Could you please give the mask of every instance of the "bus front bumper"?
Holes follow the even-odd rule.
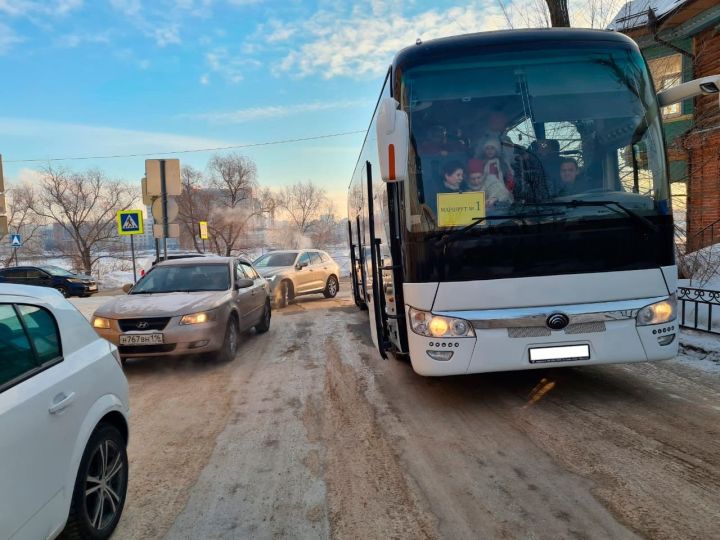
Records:
[[[674,358],[677,354],[679,327],[676,320],[657,325],[637,326],[635,319],[617,320],[585,328],[585,332],[550,331],[542,327],[475,329],[476,336],[464,338],[428,338],[409,331],[410,356],[413,368],[418,374],[426,376],[440,376],[488,372],[539,369],[551,367],[600,365],[604,364],[655,361]],[[568,350],[583,350],[582,358],[574,358],[562,353]],[[537,354],[539,349],[549,352],[549,354]],[[553,357],[553,351],[560,351],[557,358]],[[436,354],[445,350],[452,353]],[[449,356],[447,360],[437,358]]]

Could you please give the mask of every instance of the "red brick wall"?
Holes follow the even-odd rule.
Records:
[[[696,98],[694,115],[695,125],[683,143],[689,152],[690,166],[688,188],[688,252],[715,242],[720,242],[720,223],[712,226],[720,217],[720,105],[717,96]],[[710,75],[720,74],[720,34],[712,28],[697,35],[694,40],[694,50],[696,58],[694,77],[699,78]]]

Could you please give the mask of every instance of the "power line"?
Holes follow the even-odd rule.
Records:
[[[121,158],[144,157],[159,155],[171,155],[217,151],[285,144],[323,139],[350,135],[354,134],[365,133],[367,130],[356,130],[354,131],[342,132],[302,138],[288,139],[238,145],[233,145],[221,147],[192,149],[181,150],[130,154],[124,154],[93,156],[59,157],[60,158],[37,158],[27,159],[5,160],[5,163],[22,163],[85,160],[117,159]]]

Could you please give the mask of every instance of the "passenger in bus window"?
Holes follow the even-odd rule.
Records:
[[[465,147],[457,137],[448,137],[446,128],[441,125],[433,125],[429,130],[428,136],[426,140],[420,143],[418,151],[421,155],[436,155],[447,156],[454,153],[465,152]]]
[[[469,191],[485,191],[486,208],[490,209],[494,207],[496,203],[501,203],[505,202],[509,203],[513,201],[512,195],[498,175],[492,173],[488,164],[479,159],[470,159],[467,165],[468,180],[467,181]]]
[[[477,137],[479,144],[475,146],[475,157],[482,157],[483,151],[482,144],[488,139],[494,139],[500,142],[500,153],[504,161],[508,166],[512,166],[515,159],[514,147],[511,138],[507,135],[508,123],[508,119],[504,112],[500,111],[491,111],[487,118],[487,128],[479,133],[479,137]]]
[[[505,186],[508,191],[513,192],[515,185],[515,181],[513,176],[513,172],[510,166],[503,158],[501,152],[501,144],[496,138],[488,138],[481,143],[481,155],[477,156],[482,163],[483,170],[484,174],[496,176]]]
[[[437,216],[437,193],[451,193],[455,192],[460,193],[463,187],[464,173],[462,163],[452,160],[447,162],[442,166],[441,175],[441,179],[435,183],[426,187],[425,194],[425,203],[432,211]]]
[[[464,174],[463,165],[457,161],[450,161],[444,164],[442,172],[443,172],[443,188],[442,192],[451,192],[455,191],[460,192],[463,184]]]
[[[587,180],[580,175],[579,167],[577,161],[572,158],[563,158],[560,163],[560,180],[556,196],[565,196],[585,192],[593,188],[588,184]]]

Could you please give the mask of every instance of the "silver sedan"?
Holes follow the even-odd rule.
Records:
[[[122,358],[154,356],[175,356],[200,353],[210,353],[223,360],[233,360],[237,351],[240,332],[253,328],[259,333],[266,332],[270,327],[271,310],[269,285],[246,260],[225,257],[182,259],[159,263],[130,290],[128,295],[113,300],[101,306],[94,314],[92,324],[99,335],[117,345]]]

